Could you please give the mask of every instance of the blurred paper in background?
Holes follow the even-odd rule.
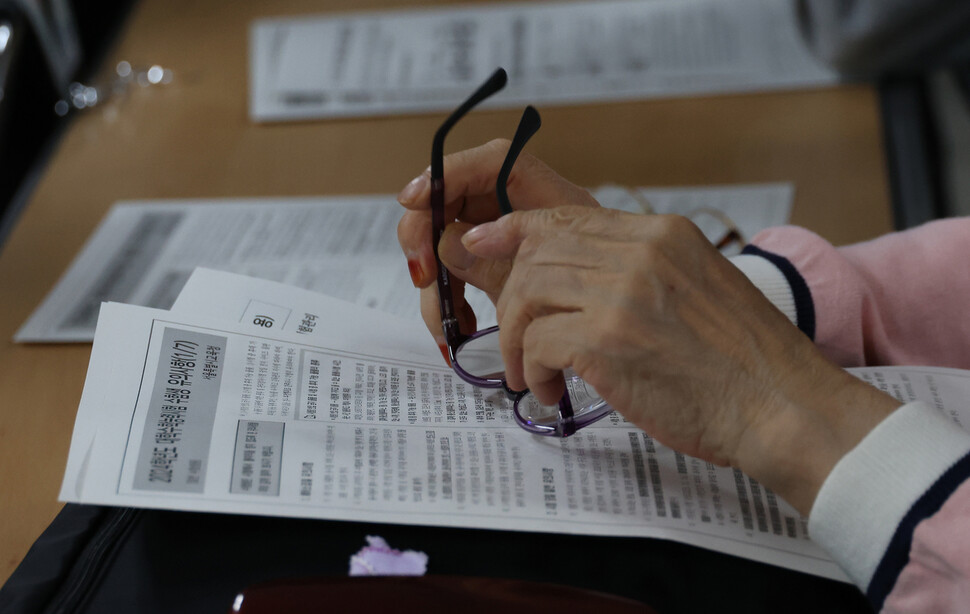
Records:
[[[775,0],[626,0],[622,1],[516,4],[447,9],[362,13],[333,17],[270,19],[254,22],[250,35],[250,116],[255,122],[450,110],[498,66],[506,68],[510,78],[506,90],[487,106],[549,105],[653,97],[767,90],[835,84],[837,75],[813,57],[799,32],[794,3]]]

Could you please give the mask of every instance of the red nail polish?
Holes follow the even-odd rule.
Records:
[[[445,360],[449,367],[451,366],[451,360],[450,360],[448,348],[446,344],[439,344],[439,348]]]
[[[410,276],[414,286],[420,288],[424,277],[423,270],[420,263],[417,259],[409,259],[407,263]]]

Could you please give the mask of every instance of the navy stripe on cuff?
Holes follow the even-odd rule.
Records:
[[[877,612],[881,610],[886,598],[893,588],[899,575],[908,563],[915,528],[923,520],[935,514],[958,487],[970,478],[970,452],[948,469],[915,503],[901,521],[894,534],[885,553],[875,571],[866,592],[866,596]]]
[[[768,252],[754,245],[749,244],[742,249],[742,254],[755,255],[767,259],[779,269],[785,277],[792,291],[796,313],[796,320],[798,328],[814,341],[816,328],[814,305],[808,285],[793,264],[787,259],[774,253]]]

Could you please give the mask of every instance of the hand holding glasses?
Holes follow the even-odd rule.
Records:
[[[598,394],[571,370],[564,372],[566,391],[556,406],[543,406],[528,390],[514,391],[507,387],[504,364],[499,343],[499,328],[495,326],[466,336],[460,332],[454,306],[455,302],[448,270],[444,267],[438,254],[438,243],[446,227],[444,199],[443,144],[448,131],[472,108],[504,87],[507,81],[507,73],[500,68],[451,114],[436,132],[432,146],[431,177],[432,244],[437,267],[437,285],[442,325],[451,364],[457,375],[466,382],[482,388],[502,389],[512,401],[515,421],[523,428],[535,434],[566,437],[607,415],[613,410]],[[524,112],[498,176],[496,184],[496,194],[503,214],[512,212],[506,186],[514,163],[527,142],[539,129],[541,122],[539,114],[531,105]]]

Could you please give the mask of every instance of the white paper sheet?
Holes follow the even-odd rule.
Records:
[[[511,422],[506,398],[464,385],[443,363],[423,327],[277,283],[200,270],[187,286],[176,313],[110,303],[103,307],[61,493],[64,501],[159,508],[583,534],[662,537],[828,577],[845,580],[837,566],[808,539],[805,522],[793,509],[744,474],[674,453],[615,415],[564,441],[530,435]],[[923,368],[874,368],[851,370],[903,399],[930,398],[956,422],[969,423],[970,371]],[[269,328],[255,316],[263,304],[288,311]],[[223,316],[209,319],[192,311]]]
[[[236,324],[119,304],[104,304],[60,498],[65,501],[158,508],[584,534],[664,537],[842,579],[841,571],[807,539],[805,522],[789,507],[743,475],[673,453],[615,416],[565,441],[532,436],[513,424],[505,398],[462,384],[440,360],[435,364],[346,341],[358,329],[352,311],[320,315],[341,319],[345,335],[335,333],[323,347],[293,333],[253,334],[251,324]]]
[[[163,308],[170,307],[195,266],[208,266],[324,291],[333,296],[400,315],[418,317],[413,287],[396,238],[396,227],[403,211],[392,195],[342,197],[233,200],[180,200],[119,203],[113,207],[61,280],[14,338],[18,341],[91,341],[101,301],[113,301]]]
[[[687,216],[694,221],[710,240],[715,241],[724,234],[726,222],[733,223],[741,233],[743,242],[748,241],[761,230],[786,223],[789,219],[794,195],[793,185],[780,183],[739,186],[719,186],[668,188],[649,188],[643,187],[630,189],[619,186],[605,185],[593,191],[595,198],[604,206],[636,213],[676,214]],[[718,218],[708,214],[712,210],[723,213],[727,219]],[[733,251],[726,251],[726,255],[734,255]]]
[[[508,87],[484,105],[499,107],[561,104],[652,97],[779,89],[834,84],[838,76],[811,55],[798,32],[794,2],[771,0],[624,0],[493,5],[260,20],[253,23],[250,34],[250,116],[257,121],[265,121],[452,110],[500,65],[510,73]]]
[[[396,228],[402,212],[393,195],[342,197],[233,200],[181,200],[120,203],[113,207],[58,283],[15,336],[17,342],[91,341],[101,301],[114,301],[168,309],[195,267],[202,266],[278,281],[324,293],[419,322],[419,304],[398,245]],[[701,206],[724,209],[749,236],[763,228],[788,221],[793,191],[789,183],[691,188],[640,188],[658,211],[687,213]],[[494,323],[494,310],[483,293],[468,293],[482,327]],[[593,192],[605,205],[634,210],[626,193],[614,187]]]

